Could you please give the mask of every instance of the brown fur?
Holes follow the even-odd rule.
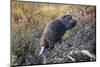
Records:
[[[48,42],[48,40],[46,36],[44,35],[42,35],[40,39],[40,44],[41,46],[45,46]]]

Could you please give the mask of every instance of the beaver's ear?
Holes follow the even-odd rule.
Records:
[[[61,18],[64,20],[69,20],[73,19],[72,15],[65,15]]]
[[[62,19],[66,18],[66,15],[65,15],[61,17],[63,18]]]

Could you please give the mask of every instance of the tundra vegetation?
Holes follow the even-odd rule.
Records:
[[[94,6],[86,5],[75,5],[61,4],[41,3],[25,2],[21,2],[14,0],[11,3],[11,65],[29,65],[44,64],[59,63],[80,62],[95,61],[96,59],[96,15],[95,10],[96,12],[96,7]],[[57,43],[55,47],[51,50],[46,52],[40,56],[38,56],[38,55],[40,48],[39,41],[43,31],[48,22],[67,14],[71,14],[70,15],[74,16],[77,21],[77,25],[73,28],[69,30],[68,29],[62,38],[62,42],[59,44]]]

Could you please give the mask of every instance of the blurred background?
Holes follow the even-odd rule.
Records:
[[[95,30],[96,11],[96,7],[95,6],[87,5],[73,5],[63,4],[45,3],[28,2],[24,2],[13,0],[12,0],[11,5],[11,64],[14,65],[23,65],[36,64],[36,62],[30,61],[33,57],[34,56],[36,56],[40,48],[39,44],[39,40],[46,25],[47,25],[48,21],[50,21],[63,16],[63,15],[68,14],[72,15],[76,18],[78,22],[76,27],[73,29],[66,31],[66,32],[62,39],[62,46],[57,46],[60,50],[61,48],[59,47],[64,47],[64,49],[66,49],[64,45],[68,43],[68,44],[73,42],[73,43],[78,45],[76,47],[80,49],[84,47],[85,46],[83,46],[85,42],[87,45],[86,39],[90,41],[88,41],[91,45],[91,41],[93,41],[94,45],[93,49],[95,50],[96,46],[95,48]],[[92,38],[93,39],[88,39],[83,37],[83,39],[81,36],[85,35],[86,34],[88,35],[86,37],[91,34]],[[85,34],[81,34],[82,31]],[[77,37],[74,37],[76,34],[77,36]],[[90,31],[87,30],[87,29],[90,29]],[[81,43],[82,45],[80,47],[80,44]],[[87,49],[89,48],[85,48],[83,49]],[[88,31],[86,33],[86,30]],[[78,39],[76,39],[76,42],[75,39],[76,38]],[[79,41],[79,44],[77,41]],[[81,42],[83,42],[83,44],[82,44]],[[53,62],[56,63],[58,62]],[[94,32],[92,32],[93,30]],[[82,40],[80,41],[78,40]],[[59,61],[58,59],[57,61]],[[49,61],[48,63],[50,63]],[[89,34],[88,33],[89,31]],[[72,40],[74,41],[71,41]],[[90,45],[89,46],[90,48]]]

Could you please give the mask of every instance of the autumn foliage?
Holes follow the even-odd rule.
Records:
[[[26,2],[12,1],[11,4],[11,51],[12,55],[11,53],[12,60],[11,60],[12,65],[25,65],[25,64],[30,62],[30,58],[37,53],[38,53],[38,49],[40,48],[39,45],[39,40],[43,30],[48,22],[49,21],[53,20],[62,16],[66,14],[68,14],[73,15],[78,22],[78,24],[86,24],[91,23],[91,20],[95,19],[96,15],[95,14],[96,8],[95,6],[91,6],[87,5],[89,6],[79,5],[72,5],[60,4],[46,3]],[[71,33],[76,32],[78,28],[75,30],[71,30],[67,31],[63,38],[63,41],[65,41],[69,38],[71,37]]]

